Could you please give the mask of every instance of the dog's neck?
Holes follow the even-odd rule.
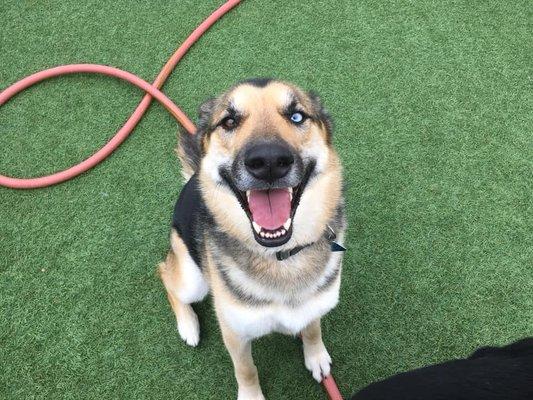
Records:
[[[287,250],[279,251],[275,253],[277,261],[284,261],[290,257],[295,255],[306,248],[311,246],[315,243],[309,243],[309,244],[297,246]],[[335,242],[337,236],[332,228],[327,224],[323,237],[330,243],[331,247],[331,251],[335,252],[336,251],[345,251],[346,249],[341,245]]]

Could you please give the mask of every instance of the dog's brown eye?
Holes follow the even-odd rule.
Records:
[[[237,125],[237,121],[235,118],[231,117],[228,116],[222,120],[220,124],[223,128],[227,130],[231,130],[235,128]]]

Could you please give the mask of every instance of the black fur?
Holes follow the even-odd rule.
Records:
[[[351,400],[513,400],[533,400],[533,338],[527,338],[507,346],[499,348],[495,347],[482,348],[473,353],[469,358],[451,361],[399,374],[380,382],[374,383],[353,396]]]
[[[320,98],[316,92],[310,91],[308,94],[314,109],[314,117],[321,122],[324,126],[328,135],[329,143],[333,133],[334,126],[333,125],[333,121],[329,113],[325,108]]]
[[[322,292],[326,291],[335,281],[338,276],[340,272],[340,263],[331,274],[327,277],[325,281],[317,290],[317,291]]]
[[[200,254],[200,250],[203,246],[203,231],[204,221],[201,220],[208,212],[201,195],[198,178],[195,173],[191,178],[184,186],[175,205],[172,222],[172,226],[174,227],[185,244],[191,257],[199,267],[203,267]]]
[[[273,81],[273,79],[271,78],[266,78],[263,77],[259,78],[251,78],[240,82],[238,85],[243,84],[248,84],[259,88],[263,88]]]
[[[232,294],[236,298],[240,301],[244,303],[248,304],[252,306],[262,306],[267,305],[272,303],[270,301],[261,299],[255,296],[247,294],[239,288],[238,284],[234,283],[230,277],[227,273],[224,266],[221,263],[217,262],[216,265],[218,271],[226,287]]]

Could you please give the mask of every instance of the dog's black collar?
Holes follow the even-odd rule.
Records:
[[[341,251],[346,251],[346,248],[335,242],[336,235],[332,228],[328,225],[326,225],[326,229],[323,235],[330,244],[332,252]],[[298,253],[302,250],[313,245],[314,243],[304,245],[295,247],[291,249],[276,252],[276,259],[279,261],[283,261],[292,256]]]

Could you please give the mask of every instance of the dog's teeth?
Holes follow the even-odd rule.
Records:
[[[246,196],[248,202],[250,197],[251,192],[252,191],[247,190],[249,191],[246,191]]]
[[[293,195],[293,190],[291,187],[289,188],[288,189],[290,201],[292,201]]]
[[[287,230],[289,229],[291,224],[292,220],[290,217],[283,225],[283,227]]]
[[[281,230],[281,235],[285,235],[286,234],[286,230],[284,229]]]
[[[262,231],[259,233],[261,237],[265,237],[265,232]]]
[[[258,232],[258,235],[261,231],[261,226],[260,226],[254,221],[252,221],[252,223],[253,227],[257,234]]]

